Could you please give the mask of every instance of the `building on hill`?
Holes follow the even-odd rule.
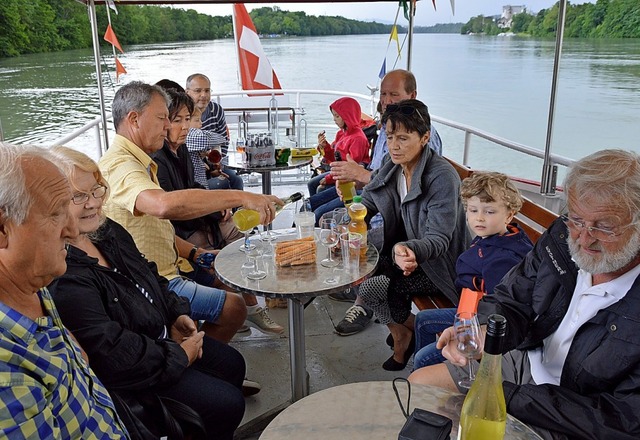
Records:
[[[527,12],[527,9],[525,5],[516,6],[510,5],[504,5],[501,17],[497,21],[497,26],[500,28],[510,28],[512,24],[512,20],[513,16],[518,14]]]

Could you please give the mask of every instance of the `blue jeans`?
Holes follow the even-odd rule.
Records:
[[[414,370],[425,366],[437,364],[446,360],[439,350],[436,347],[436,335],[447,328],[452,326],[454,321],[457,309],[452,308],[448,309],[430,309],[421,311],[416,315],[415,322],[415,327],[416,343],[414,359]]]
[[[326,172],[314,177],[307,183],[308,187],[309,195],[312,196],[316,195],[318,186],[320,185],[320,181],[324,178],[330,173]]]
[[[169,280],[169,289],[175,292],[176,294],[189,300],[191,307],[190,317],[195,320],[202,320],[207,322],[214,323],[221,315],[226,297],[225,291],[219,289],[198,284],[193,280],[181,277],[177,277]]]
[[[309,200],[311,208],[315,215],[317,227],[319,223],[319,220],[323,214],[333,211],[334,209],[344,207],[344,203],[338,196],[337,191],[335,186],[331,186],[326,189],[311,196]],[[361,190],[357,190],[357,194],[361,194]]]
[[[214,178],[208,180],[209,189],[232,189],[243,190],[244,187],[242,178],[238,176],[236,171],[230,168],[224,167],[222,171],[228,175],[228,179],[224,179]]]

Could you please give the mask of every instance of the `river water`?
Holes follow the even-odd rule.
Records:
[[[544,149],[553,63],[554,41],[511,37],[493,37],[429,34],[417,34],[415,38],[412,69],[418,80],[418,97],[427,103],[432,114],[466,124],[537,149]],[[640,149],[640,40],[566,40],[563,47],[552,149],[554,153],[575,159],[602,148]],[[38,54],[0,60],[0,119],[5,139],[20,142],[49,144],[99,115],[99,108],[92,54],[91,50],[75,50],[49,54]],[[286,38],[267,39],[262,42],[284,88],[341,90],[368,94],[367,84],[375,85],[389,37],[384,35]],[[140,80],[153,82],[166,77],[183,84],[189,73],[202,72],[213,78],[213,90],[229,91],[238,89],[235,48],[231,39],[182,43],[128,46],[121,60],[128,72],[120,81]],[[483,146],[472,148],[471,158],[476,168],[499,168],[526,177],[539,179],[539,164],[523,163],[510,153],[486,151]],[[329,103],[317,99],[305,104],[310,118],[319,118],[330,124]],[[462,140],[443,128],[444,152],[455,158],[461,153]],[[118,86],[113,75],[111,54],[107,53],[106,59],[112,75],[105,74],[105,92],[109,103]],[[86,138],[70,144],[94,155],[94,147]],[[398,67],[406,67],[406,55],[398,62]],[[387,59],[387,70],[392,69],[392,60]],[[392,45],[388,59],[396,51]]]

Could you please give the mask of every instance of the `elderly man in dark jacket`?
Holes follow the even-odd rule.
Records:
[[[502,369],[508,413],[529,424],[546,439],[640,439],[640,346],[637,335],[640,328],[640,229],[637,224],[640,214],[640,155],[620,150],[603,150],[579,160],[568,173],[565,188],[568,212],[552,225],[521,264],[515,267],[496,288],[493,295],[481,301],[480,311],[500,313],[508,319]],[[465,372],[460,366],[467,362],[456,350],[452,329],[446,329],[438,344],[450,362],[417,370],[409,379],[416,383],[427,383],[455,389],[454,380]]]

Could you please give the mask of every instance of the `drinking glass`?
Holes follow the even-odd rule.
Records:
[[[350,221],[350,217],[349,217],[347,208],[343,207],[341,208],[335,208],[332,212],[337,225],[348,225]]]
[[[298,238],[302,238],[309,237],[314,235],[315,225],[315,215],[312,211],[308,210],[308,206],[306,205],[305,200],[302,200],[300,210],[294,214],[294,221],[296,225],[297,235]]]
[[[464,388],[470,388],[472,383],[475,379],[475,373],[473,370],[473,359],[477,357],[482,351],[482,334],[476,313],[468,312],[456,313],[454,321],[454,330],[457,343],[457,350],[468,359],[469,377],[461,380],[457,383]]]
[[[244,234],[244,240],[243,244],[240,248],[240,251],[245,252],[255,249],[255,244],[251,243],[249,239],[249,234],[259,222],[259,214],[255,211],[241,208],[235,212],[232,218],[234,224],[240,232]],[[253,218],[257,215],[257,219]]]
[[[267,274],[260,266],[261,263],[263,250],[261,244],[253,248],[245,253],[246,257],[246,261],[242,268],[246,269],[245,275],[248,279],[253,280],[259,280],[265,278]]]
[[[334,218],[321,218],[320,225],[320,241],[323,246],[327,247],[328,257],[321,261],[322,266],[331,268],[336,266],[340,263],[332,258],[332,248],[338,244],[339,238],[336,228],[336,224]]]

